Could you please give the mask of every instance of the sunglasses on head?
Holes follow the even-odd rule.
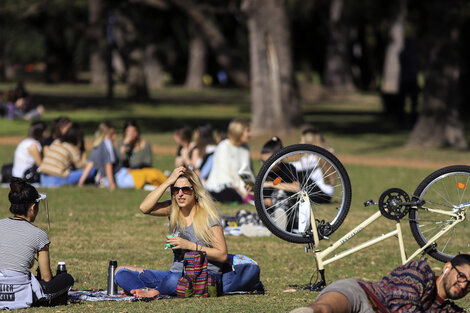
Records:
[[[192,186],[177,187],[173,186],[172,185],[171,190],[172,195],[178,195],[180,190],[184,193],[182,194],[188,195],[192,194],[193,190],[194,190]]]

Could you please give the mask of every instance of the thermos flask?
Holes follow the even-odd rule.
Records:
[[[117,267],[117,261],[115,260],[110,260],[109,262],[108,273],[107,292],[108,295],[117,295],[117,285],[115,282],[115,278],[114,273]]]
[[[56,274],[57,275],[64,273],[67,273],[66,265],[65,262],[61,262],[63,261],[59,262],[58,263]]]

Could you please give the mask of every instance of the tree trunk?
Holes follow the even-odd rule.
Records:
[[[191,1],[177,0],[171,0],[174,5],[175,5],[185,12],[200,29],[204,37],[206,42],[215,54],[217,62],[235,84],[241,87],[245,87],[249,86],[249,80],[246,72],[240,69],[230,48],[222,33],[217,28]]]
[[[386,51],[383,72],[383,80],[381,89],[383,93],[394,94],[399,94],[400,66],[399,56],[404,46],[404,24],[406,16],[406,0],[400,0],[396,15],[392,23],[389,33],[389,40]]]
[[[192,29],[190,30],[191,36],[189,48],[188,68],[187,73],[186,80],[185,84],[186,88],[200,90],[203,86],[203,76],[205,72],[206,64],[206,57],[207,53],[206,44],[202,35],[199,28],[192,23],[190,23]]]
[[[128,89],[127,96],[130,99],[142,101],[147,100],[149,96],[148,90],[146,82],[146,77],[144,69],[144,51],[139,47],[135,47],[131,52],[129,56],[129,61],[127,81],[127,85]]]
[[[400,92],[400,73],[401,69],[400,58],[400,54],[403,50],[404,46],[404,25],[406,17],[406,0],[399,0],[397,3],[394,16],[390,26],[388,42],[385,55],[382,79],[381,92],[382,102],[386,113],[395,115],[398,119],[400,123],[404,123],[404,114],[405,100],[403,96]]]
[[[431,12],[429,26],[433,46],[427,49],[430,53],[428,66],[425,75],[425,86],[423,92],[423,106],[417,122],[411,134],[407,146],[440,147],[451,147],[463,149],[469,147],[464,136],[463,126],[460,119],[460,99],[459,80],[461,67],[459,49],[459,29],[457,25],[448,25],[448,19],[443,17],[448,14],[452,5],[438,1],[431,1],[429,5]]]
[[[344,24],[342,17],[343,11],[343,0],[332,0],[330,10],[330,21],[329,26],[330,36],[327,48],[327,56],[324,77],[324,83],[327,87],[340,90],[353,90],[354,88],[351,70],[350,58],[348,48],[348,29]]]
[[[163,88],[163,73],[162,66],[160,62],[157,57],[157,44],[151,43],[146,46],[145,50],[144,63],[144,67],[147,84],[149,88]]]
[[[106,17],[103,11],[103,4],[101,0],[89,0],[89,30],[88,30],[90,46],[90,62],[91,84],[94,86],[105,86],[107,82],[106,55],[106,36],[105,27]]]
[[[290,45],[290,31],[285,0],[244,0],[242,7],[248,18],[250,50],[252,108],[252,129],[254,133],[267,132],[279,134],[285,133],[301,123],[302,119],[297,90],[294,79],[294,73]]]
[[[126,56],[127,74],[126,80],[127,88],[127,97],[134,100],[143,101],[147,100],[149,97],[148,89],[144,67],[145,52],[142,37],[141,38],[142,31],[139,31],[136,24],[138,21],[135,17],[139,15],[139,11],[133,11],[133,7],[128,5],[128,3],[124,3],[116,12],[116,43],[120,48],[122,54]]]

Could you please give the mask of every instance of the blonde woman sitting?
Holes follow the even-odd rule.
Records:
[[[213,201],[201,183],[197,175],[192,171],[183,167],[177,167],[167,180],[148,195],[140,205],[140,210],[145,214],[156,216],[170,216],[170,233],[174,234],[165,241],[171,245],[174,256],[173,264],[170,269],[166,271],[145,269],[141,267],[125,266],[119,266],[116,271],[116,281],[125,291],[138,297],[153,297],[159,294],[168,295],[176,295],[177,283],[182,274],[184,256],[185,252],[192,250],[204,251],[207,255],[209,272],[215,276],[220,284],[223,263],[227,261],[227,249],[222,227]],[[165,191],[170,186],[172,197],[171,201],[160,201]]]

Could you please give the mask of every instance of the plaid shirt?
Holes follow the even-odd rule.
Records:
[[[441,299],[437,294],[436,279],[435,274],[427,263],[422,260],[417,261],[413,261],[398,267],[378,282],[367,282],[359,280],[357,281],[366,293],[375,312],[387,313],[394,312],[467,312],[450,301]]]

